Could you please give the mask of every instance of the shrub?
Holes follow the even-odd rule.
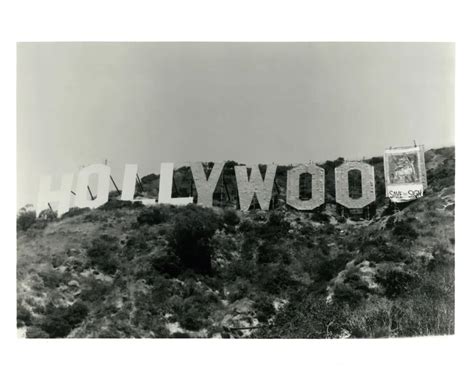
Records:
[[[91,302],[103,301],[108,293],[112,290],[112,285],[106,282],[92,278],[86,281],[85,280],[85,285],[80,286],[83,288],[80,294],[80,298],[84,301]]]
[[[83,302],[75,302],[72,306],[66,307],[55,307],[50,304],[46,307],[46,311],[45,318],[41,324],[41,329],[45,331],[51,338],[65,338],[78,324],[84,320],[88,313],[88,308]]]
[[[230,302],[233,302],[248,296],[250,290],[250,286],[248,281],[244,279],[240,278],[238,278],[234,283],[229,292],[228,298]]]
[[[368,162],[371,166],[372,165],[383,163],[383,157],[374,157],[370,159],[369,158]]]
[[[103,235],[98,238],[92,241],[92,246],[87,249],[87,254],[90,260],[91,264],[95,266],[100,270],[107,274],[114,274],[119,267],[118,260],[116,256],[119,249],[118,242],[116,237],[105,235]]]
[[[191,338],[191,336],[187,333],[180,332],[176,332],[171,335],[171,338]]]
[[[137,217],[137,221],[139,225],[147,224],[148,225],[154,225],[159,224],[168,220],[168,215],[164,210],[164,208],[160,207],[150,207],[152,208],[147,208]]]
[[[25,231],[28,229],[35,223],[36,219],[36,213],[33,211],[20,211],[20,212],[17,217],[17,231]]]
[[[276,314],[272,327],[259,329],[256,336],[260,338],[329,338],[338,337],[347,326],[345,318],[340,306],[337,304],[328,304],[324,296],[311,292],[307,293],[303,291],[303,293],[294,298],[291,298],[289,304],[281,311]]]
[[[227,209],[224,211],[223,218],[223,222],[228,225],[231,226],[237,226],[240,222],[240,218],[236,211],[232,209]]]
[[[273,294],[277,294],[291,286],[294,282],[288,269],[282,264],[274,264],[270,265],[261,266],[259,272],[257,272],[258,283],[263,291]]]
[[[146,233],[136,233],[129,236],[128,240],[125,243],[125,247],[127,254],[130,258],[134,257],[138,253],[146,251],[148,247],[147,238],[148,237],[144,234]]]
[[[50,338],[50,335],[40,328],[41,327],[34,326],[30,327],[29,327],[26,332],[26,337],[29,338]]]
[[[341,253],[343,254],[339,254],[333,258],[329,257],[321,257],[322,259],[321,263],[316,267],[316,273],[318,281],[328,281],[335,277],[341,270],[343,270],[346,265],[353,257],[352,255],[345,253]]]
[[[178,321],[182,327],[186,329],[196,331],[206,326],[208,318],[210,314],[210,297],[203,293],[201,289],[195,285],[193,281],[187,280],[185,286],[183,295],[184,299],[175,295],[169,299],[172,309],[175,313]]]
[[[278,258],[280,252],[278,248],[277,249],[274,245],[267,243],[263,243],[265,244],[260,245],[257,250],[257,263],[259,264],[263,264],[275,262],[279,259]]]
[[[71,207],[68,212],[64,213],[61,217],[61,219],[69,218],[70,217],[74,217],[85,213],[91,210],[89,209],[91,208],[87,208]]]
[[[323,223],[328,223],[330,220],[328,215],[324,213],[320,212],[314,212],[311,216],[311,220],[316,222]]]
[[[244,219],[240,224],[238,228],[238,230],[242,233],[248,233],[255,232],[256,226],[252,221],[248,219]]]
[[[194,331],[196,331],[200,329],[204,326],[204,324],[200,318],[200,313],[198,309],[196,308],[190,308],[185,311],[185,312],[179,319],[180,325],[186,329]]]
[[[395,223],[395,218],[394,216],[390,216],[386,221],[385,227],[387,228],[385,229],[392,229],[394,227]]]
[[[152,267],[158,272],[162,274],[166,275],[170,277],[175,277],[179,275],[182,271],[182,267],[180,263],[181,263],[179,259],[176,255],[171,254],[167,254],[167,255],[156,257],[152,260]]]
[[[300,231],[299,231],[301,235],[309,238],[310,240],[315,234],[316,230],[315,226],[314,228],[311,224],[306,224],[301,227]]]
[[[127,201],[116,199],[109,199],[109,200],[98,208],[98,209],[105,210],[124,209],[128,209],[143,208],[144,206],[141,202],[137,202]]]
[[[45,209],[39,213],[38,218],[38,219],[43,220],[48,222],[56,220],[58,218],[57,213],[57,212],[52,210],[48,208],[49,209]]]
[[[398,245],[389,245],[382,236],[372,240],[364,241],[359,249],[361,253],[358,258],[359,262],[366,260],[377,263],[386,261],[387,262],[410,262],[410,257],[404,249]]]
[[[82,302],[79,301],[67,308],[65,316],[66,320],[70,323],[71,326],[75,326],[81,322],[87,315],[89,311],[87,306]]]
[[[38,272],[38,274],[42,280],[45,288],[52,289],[59,287],[60,285],[66,281],[66,277],[61,272],[53,270],[45,270]]]
[[[331,224],[326,224],[328,225],[321,226],[318,230],[320,234],[323,234],[330,235],[334,234],[336,230],[335,226]]]
[[[32,316],[30,312],[30,311],[20,304],[17,307],[17,326],[30,325],[31,325],[32,321]]]
[[[280,245],[270,242],[265,241],[263,244],[258,247],[256,257],[256,264],[281,263],[287,265],[291,263],[291,259],[290,255],[284,247]]]
[[[269,240],[278,240],[286,236],[287,236],[290,225],[288,221],[286,221],[283,212],[271,211],[268,220],[265,224],[259,226],[258,231],[259,235],[262,239]]]
[[[338,303],[346,303],[353,307],[359,305],[366,295],[365,291],[361,288],[355,288],[349,284],[344,283],[336,286],[334,293],[334,300]]]
[[[407,221],[403,220],[403,221],[396,223],[395,227],[394,227],[392,232],[395,237],[400,240],[413,240],[417,238],[418,237],[418,233],[411,224]]]
[[[255,306],[254,307],[256,312],[256,316],[259,322],[267,322],[269,318],[270,318],[275,314],[275,310],[273,304],[271,300],[272,299],[267,296],[262,296],[255,302]]]
[[[211,273],[211,260],[212,250],[210,240],[214,233],[221,225],[221,221],[212,209],[204,208],[192,204],[181,209],[176,216],[173,226],[167,238],[170,246],[178,257],[184,266],[200,273],[207,274]]]
[[[337,216],[336,219],[338,223],[346,223],[347,220],[346,219],[344,216]]]
[[[412,273],[398,269],[392,269],[388,271],[377,275],[376,278],[379,283],[382,284],[385,289],[385,295],[389,298],[395,298],[408,291],[414,279],[414,277]]]

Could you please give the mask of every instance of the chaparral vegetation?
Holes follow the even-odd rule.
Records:
[[[285,186],[285,170],[279,166],[271,212],[262,212],[255,203],[246,213],[232,209],[232,199],[237,198],[235,180],[230,174],[234,162],[228,162],[214,195],[214,202],[226,208],[204,208],[193,204],[182,207],[159,205],[151,207],[117,200],[117,194],[99,209],[73,209],[59,218],[52,212],[45,212],[36,219],[29,209],[23,209],[17,217],[18,245],[17,276],[17,325],[20,334],[28,338],[168,338],[172,337],[273,338],[368,338],[454,334],[454,147],[426,151],[428,186],[423,198],[395,207],[385,197],[382,159],[378,157],[367,160],[375,169],[377,199],[370,220],[342,214],[334,201],[334,168],[343,162],[342,158],[322,164],[326,172],[326,204],[313,212],[295,212],[279,199],[278,186]],[[185,196],[190,187],[189,167],[175,172],[174,196]],[[146,195],[157,196],[159,177],[154,174],[141,178]],[[301,187],[302,197],[307,190]]]

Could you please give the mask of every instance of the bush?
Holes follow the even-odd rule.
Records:
[[[332,235],[335,234],[336,229],[334,225],[330,224],[326,224],[328,225],[321,226],[318,230],[320,234]]]
[[[195,331],[199,330],[206,326],[208,318],[210,314],[210,306],[212,302],[212,298],[204,293],[202,291],[199,287],[194,284],[194,282],[187,280],[185,286],[183,295],[184,299],[178,296],[174,296],[169,299],[172,309],[176,315],[178,321],[183,328]]]
[[[221,227],[221,220],[212,209],[204,208],[191,204],[179,210],[175,218],[173,226],[167,237],[169,244],[184,266],[202,274],[209,274],[212,268],[211,263],[212,250],[210,240],[217,229]]]
[[[64,213],[61,217],[61,219],[63,219],[77,216],[85,213],[91,210],[90,209],[90,208],[85,207],[87,208],[71,207],[68,212]]]
[[[26,332],[26,337],[29,338],[50,338],[50,335],[40,328],[41,327],[34,326],[30,327],[29,327]]]
[[[43,220],[48,222],[56,220],[58,218],[57,213],[57,212],[52,210],[48,208],[49,209],[45,209],[39,213],[38,218],[38,219]]]
[[[31,325],[32,321],[32,316],[30,312],[30,311],[20,304],[17,307],[17,326],[20,327],[24,325],[29,326],[27,325]]]
[[[413,274],[399,269],[392,269],[388,271],[377,275],[376,278],[379,283],[385,288],[385,294],[387,297],[392,299],[401,295],[407,292],[410,288],[413,282],[414,278]]]
[[[240,218],[236,211],[232,209],[227,209],[224,211],[223,218],[223,222],[228,225],[231,226],[237,226],[240,222]]]
[[[393,228],[393,232],[392,232],[395,237],[400,240],[413,240],[417,238],[418,237],[418,233],[411,224],[407,221],[403,220],[403,221],[396,223],[395,227]]]
[[[58,271],[54,270],[46,270],[38,272],[38,274],[42,280],[45,288],[50,289],[54,289],[58,287],[63,283],[65,283],[67,278],[66,278],[64,274]]]
[[[312,226],[314,225],[308,224],[304,224],[299,231],[301,236],[304,236],[310,239],[312,239],[314,236],[316,232],[316,228]]]
[[[196,308],[190,308],[186,310],[186,311],[179,320],[181,326],[188,330],[197,331],[202,328],[204,324],[200,318],[200,313],[198,309]]]
[[[139,225],[147,224],[148,225],[154,225],[159,224],[168,220],[168,215],[164,210],[164,208],[160,207],[150,207],[152,208],[147,208],[137,217],[137,221]]]
[[[333,278],[342,270],[343,270],[346,265],[353,257],[352,255],[345,253],[341,253],[343,254],[339,254],[333,258],[329,257],[321,257],[322,259],[321,263],[316,267],[316,273],[318,281],[329,281]]]
[[[65,338],[71,331],[75,327],[84,320],[88,313],[88,308],[83,302],[75,302],[72,306],[66,307],[55,307],[50,304],[46,307],[46,311],[45,318],[41,325],[41,329],[47,333],[52,338]]]
[[[231,303],[241,299],[248,296],[250,290],[250,286],[248,281],[242,278],[237,278],[233,284],[230,288],[228,298]]]
[[[327,214],[320,212],[314,212],[311,216],[311,220],[316,222],[323,223],[328,223],[330,220],[329,216]]]
[[[157,257],[152,260],[152,267],[158,272],[162,274],[166,275],[170,277],[175,277],[179,275],[182,271],[181,263],[179,259],[176,255],[170,254],[165,255]]]
[[[360,248],[360,254],[357,259],[358,263],[359,262],[366,260],[377,263],[382,262],[410,262],[410,257],[408,253],[401,247],[397,245],[389,245],[382,236],[373,240],[363,242]]]
[[[104,210],[125,209],[130,209],[143,208],[144,206],[141,202],[137,202],[127,201],[116,199],[109,199],[109,200],[98,208],[99,209]]]
[[[238,228],[239,232],[244,233],[250,233],[255,232],[256,228],[256,226],[252,221],[248,219],[244,219],[240,224]]]
[[[100,270],[107,274],[114,274],[118,268],[119,264],[117,257],[117,253],[119,249],[118,242],[116,237],[105,235],[103,235],[98,238],[92,241],[92,246],[87,249],[87,254],[89,258],[92,265],[97,267]]]
[[[395,218],[394,216],[390,216],[386,221],[385,226],[386,229],[392,229],[394,227],[395,223]]]
[[[287,236],[290,225],[288,221],[286,221],[283,213],[275,211],[271,211],[268,220],[265,224],[259,226],[258,230],[259,236],[263,239],[270,241],[274,240],[274,241],[278,240]]]
[[[340,303],[346,303],[353,307],[359,305],[366,295],[366,292],[361,288],[355,288],[348,284],[343,283],[336,286],[334,293],[334,298],[335,302]]]
[[[274,246],[274,245],[268,243],[264,243],[258,247],[257,252],[257,263],[260,264],[272,263],[277,261],[280,253],[279,249]]]
[[[301,295],[291,298],[289,304],[281,311],[276,314],[272,327],[259,329],[256,336],[260,338],[332,338],[337,337],[347,328],[344,315],[339,305],[335,304],[327,304],[325,296],[321,296],[312,292],[307,293],[302,291]]]
[[[271,300],[272,299],[267,296],[262,296],[255,302],[255,306],[254,307],[256,312],[256,316],[259,322],[266,322],[275,314],[275,310],[273,304]]]
[[[20,211],[19,215],[17,217],[17,231],[25,231],[27,230],[35,223],[36,219],[36,213],[33,211]]]
[[[85,283],[81,285],[82,290],[80,294],[80,298],[84,301],[91,302],[91,303],[95,302],[99,302],[103,301],[108,293],[112,290],[113,286],[106,282],[92,278],[85,281]]]
[[[171,335],[171,338],[191,338],[191,336],[187,333],[180,332],[176,332]]]
[[[270,265],[261,266],[259,272],[257,272],[258,283],[261,289],[271,294],[278,294],[289,287],[294,284],[294,280],[293,280],[289,271],[283,264],[274,264]]]

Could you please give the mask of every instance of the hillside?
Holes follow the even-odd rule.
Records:
[[[285,184],[285,168],[279,168],[272,211],[264,212],[257,209],[245,213],[229,208],[206,209],[195,205],[183,207],[161,206],[147,207],[113,199],[98,209],[72,209],[59,219],[47,212],[37,221],[26,211],[17,219],[17,324],[20,335],[30,338],[119,338],[206,337],[239,338],[363,338],[454,334],[454,183],[455,167],[454,147],[427,151],[425,155],[429,186],[424,197],[395,210],[384,197],[382,157],[367,160],[376,168],[377,209],[372,220],[352,220],[340,216],[334,203],[334,167],[342,162],[342,158],[322,165],[326,170],[327,203],[318,212],[295,212],[278,201]],[[215,204],[235,205],[236,189],[230,174],[234,161],[225,166],[224,176],[215,192]],[[175,173],[174,196],[194,193],[187,168],[182,168]],[[145,195],[157,194],[159,176],[153,174],[142,178]]]

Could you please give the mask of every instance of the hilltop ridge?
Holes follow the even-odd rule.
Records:
[[[225,208],[204,208],[194,205],[182,207],[164,206],[145,207],[137,203],[117,201],[113,195],[108,203],[95,210],[73,208],[59,219],[48,213],[36,220],[23,213],[17,219],[17,272],[18,326],[20,335],[30,338],[136,337],[141,338],[179,337],[344,338],[412,336],[454,334],[454,277],[455,151],[453,147],[430,150],[425,153],[428,182],[424,197],[395,209],[385,197],[382,157],[375,157],[366,161],[374,165],[376,178],[376,212],[370,220],[341,217],[334,202],[334,168],[343,160],[328,161],[321,165],[326,171],[326,205],[314,212],[297,212],[285,206],[277,187],[285,188],[285,166],[277,171],[274,210],[241,212],[229,207],[235,205],[236,193],[231,171],[236,162],[228,162],[214,195],[214,203]],[[193,191],[187,167],[176,170],[173,196],[185,196]],[[157,196],[159,175],[151,174],[143,177],[144,196]]]

